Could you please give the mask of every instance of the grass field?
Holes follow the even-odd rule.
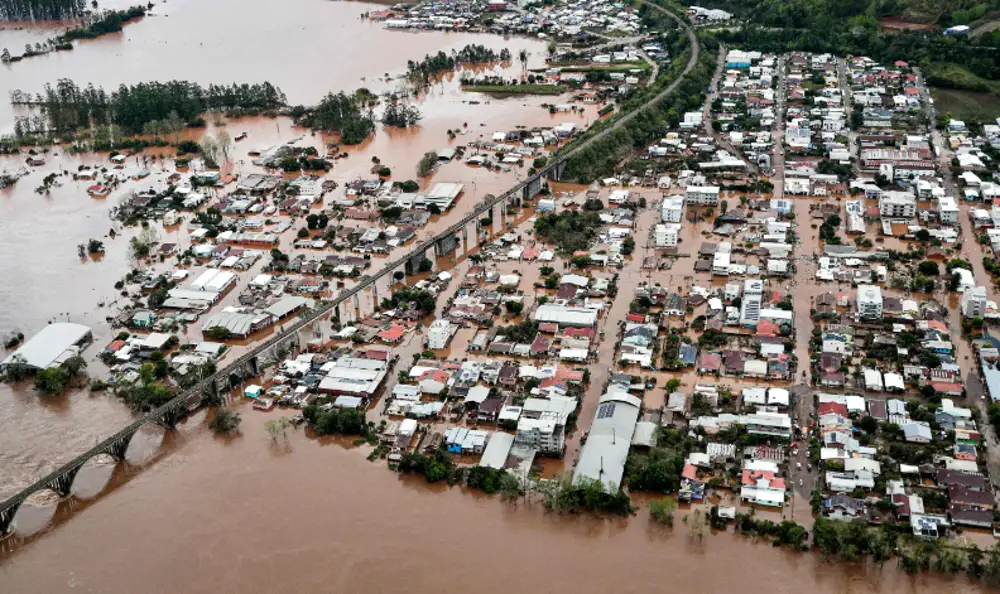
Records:
[[[950,114],[953,118],[969,122],[994,122],[996,118],[1000,116],[1000,97],[992,93],[967,91],[954,89],[933,88],[932,93],[938,114],[943,115]]]
[[[530,94],[539,95],[558,95],[567,91],[567,87],[556,85],[528,85],[473,85],[461,86],[462,90],[470,92],[477,92],[498,95],[526,95]]]

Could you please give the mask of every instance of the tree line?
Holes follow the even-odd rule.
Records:
[[[699,108],[703,100],[703,95],[714,73],[718,44],[713,38],[707,36],[705,43],[706,51],[702,51],[697,65],[679,85],[672,94],[666,97],[655,107],[641,112],[627,123],[594,143],[575,153],[568,159],[562,179],[586,183],[612,173],[614,169],[625,157],[664,135],[666,131],[680,122],[685,111]],[[678,77],[689,59],[691,47],[682,52],[671,52],[677,57],[665,75],[661,75],[652,85],[637,92],[624,103],[620,113],[634,112],[653,96],[661,91]],[[614,124],[618,120],[612,119],[597,123],[567,146],[571,147]]]
[[[86,8],[85,0],[0,0],[0,21],[45,20],[63,20],[77,18],[84,15]]]
[[[482,45],[476,44],[471,44],[450,55],[440,51],[434,55],[428,55],[422,60],[418,62],[411,60],[407,62],[407,75],[410,80],[416,82],[427,83],[438,74],[452,70],[464,64],[482,64],[501,61],[506,62],[511,60],[510,51],[505,48],[498,53]]]
[[[196,122],[200,114],[210,110],[240,110],[254,112],[281,108],[287,100],[281,90],[267,82],[259,84],[210,85],[206,88],[188,81],[150,82],[122,86],[110,93],[92,84],[82,87],[68,79],[61,79],[54,85],[47,84],[41,93],[34,95],[18,90],[12,91],[10,97],[12,104],[40,107],[51,130],[55,132],[73,131],[95,125],[114,124],[129,133],[141,133],[148,122],[168,120],[172,115],[188,123]]]
[[[100,14],[86,26],[71,29],[62,35],[56,38],[57,43],[67,43],[79,39],[92,39],[107,34],[121,31],[124,24],[146,15],[147,7],[138,5],[122,10],[110,10]]]

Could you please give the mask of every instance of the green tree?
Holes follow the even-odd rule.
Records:
[[[939,267],[937,263],[929,260],[925,260],[919,264],[918,269],[920,272],[926,276],[937,276],[939,273]]]
[[[632,236],[627,236],[622,243],[621,253],[624,255],[630,255],[634,252],[636,243]]]
[[[265,421],[265,429],[272,438],[274,442],[280,437],[287,437],[287,431],[291,426],[291,422],[287,417],[283,416],[277,419],[273,419]]]
[[[677,507],[676,501],[668,496],[661,499],[651,499],[649,503],[650,515],[651,518],[662,524],[672,526],[674,521],[674,513]]]
[[[69,372],[63,367],[51,367],[53,368],[44,369],[37,372],[34,379],[34,386],[36,390],[44,394],[60,394],[65,390],[69,383],[71,376]]]
[[[232,434],[238,432],[242,420],[240,414],[225,408],[216,409],[212,420],[209,424],[209,428],[216,434]]]
[[[432,173],[438,162],[438,155],[434,152],[426,152],[417,164],[417,172],[419,177],[427,177]]]

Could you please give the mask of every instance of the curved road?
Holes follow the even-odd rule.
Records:
[[[561,166],[575,154],[622,127],[641,113],[656,106],[674,91],[696,65],[700,55],[700,46],[693,27],[680,16],[648,0],[637,1],[674,19],[685,31],[692,49],[691,56],[680,76],[663,90],[637,109],[621,116],[610,126],[573,146],[536,174],[527,178],[503,194],[484,200],[465,217],[438,235],[421,243],[403,256],[391,262],[373,275],[362,277],[356,285],[346,290],[333,300],[328,301],[301,317],[283,333],[272,337],[164,405],[146,415],[9,498],[0,503],[0,515],[9,518],[30,494],[49,488],[65,475],[76,472],[93,456],[111,451],[123,439],[129,438],[145,423],[158,423],[185,408],[187,403],[199,403],[204,392],[220,378],[227,378],[233,373],[237,373],[252,360],[289,338],[374,284],[377,280],[398,270],[410,260],[425,253],[439,241],[453,235],[471,222],[478,219],[495,206],[520,194],[528,187],[559,171]],[[7,526],[0,523],[0,531]]]

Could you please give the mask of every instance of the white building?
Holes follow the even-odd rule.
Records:
[[[857,313],[860,318],[869,319],[881,319],[883,310],[883,301],[880,287],[873,285],[858,285],[857,308]]]
[[[683,197],[677,196],[668,196],[663,199],[661,210],[661,221],[667,223],[678,223],[682,222],[683,218],[685,203]]]
[[[763,282],[759,279],[747,279],[744,283],[742,300],[740,314],[740,325],[746,326],[755,327],[760,319],[760,315],[763,298]]]
[[[676,247],[678,244],[678,239],[681,226],[675,222],[670,224],[658,224],[655,228],[655,245],[658,247]]]
[[[717,205],[719,201],[720,188],[717,186],[687,186],[686,191],[686,201],[693,204],[704,205]]]
[[[641,408],[642,401],[622,388],[613,386],[601,397],[588,438],[581,451],[579,461],[574,471],[573,480],[575,485],[584,479],[597,480],[607,491],[615,491],[620,487],[629,450]]]
[[[880,215],[885,218],[913,218],[916,214],[916,201],[914,196],[908,192],[890,191],[885,191],[879,199],[879,205]]]
[[[452,337],[457,330],[457,326],[444,319],[436,319],[430,325],[428,331],[427,347],[432,350],[437,350],[446,348]]]
[[[962,314],[967,318],[984,317],[988,298],[986,288],[982,286],[977,286],[964,291],[961,301]]]
[[[940,196],[938,199],[938,208],[940,223],[945,224],[954,225],[958,224],[959,209],[954,198],[947,196]]]
[[[565,448],[565,426],[571,413],[577,408],[578,403],[577,398],[553,395],[548,398],[527,398],[524,404],[518,421],[515,442],[538,449],[540,453],[548,455],[563,455]]]

